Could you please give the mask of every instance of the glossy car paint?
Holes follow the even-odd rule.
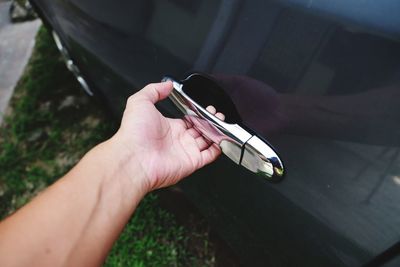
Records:
[[[250,1],[121,0],[117,2],[102,0],[32,0],[36,7],[59,35],[85,77],[120,117],[127,97],[148,83],[158,81],[166,74],[182,78],[194,70],[210,73],[215,76],[235,104],[244,122],[272,143],[283,159],[287,169],[287,176],[281,183],[271,184],[239,167],[223,157],[213,164],[197,172],[181,184],[188,196],[210,220],[219,232],[237,252],[246,266],[359,266],[368,263],[400,241],[400,159],[399,155],[400,131],[400,1],[330,1],[326,0]],[[171,102],[165,101],[158,106],[166,114],[178,115]]]

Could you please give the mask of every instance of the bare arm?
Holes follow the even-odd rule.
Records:
[[[174,184],[184,177],[216,159],[220,153],[219,147],[210,144],[195,130],[181,120],[164,118],[154,107],[154,103],[166,97],[172,89],[171,82],[149,85],[129,99],[120,128],[115,136],[91,150],[85,156],[71,171],[28,204],[0,224],[0,266],[100,266],[117,238],[138,204],[145,194],[152,190]]]

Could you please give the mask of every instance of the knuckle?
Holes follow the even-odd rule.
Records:
[[[132,104],[135,100],[136,99],[135,95],[132,95],[128,97],[127,101],[127,105],[128,105]]]
[[[151,83],[147,85],[143,88],[146,90],[155,90],[156,89],[156,85],[158,84],[155,83]]]

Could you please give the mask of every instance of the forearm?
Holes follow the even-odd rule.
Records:
[[[113,153],[117,148],[109,141],[98,146],[88,153],[69,173],[27,205],[0,225],[0,266],[58,266],[62,265],[77,266],[97,266],[101,264],[116,239],[146,191],[141,181],[141,172],[138,166],[129,166],[129,171],[135,174],[135,179],[126,175],[124,161],[113,156],[121,153]]]

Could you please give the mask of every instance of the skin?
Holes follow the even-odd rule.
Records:
[[[166,118],[155,108],[154,104],[167,97],[172,90],[172,83],[150,84],[128,99],[120,129],[112,138],[98,145],[88,152],[72,170],[18,211],[0,223],[0,266],[100,266],[142,198],[150,191],[175,184],[198,169],[214,161],[221,153],[219,147],[210,143],[193,128],[182,120]],[[221,119],[225,117],[211,106],[206,109]]]

